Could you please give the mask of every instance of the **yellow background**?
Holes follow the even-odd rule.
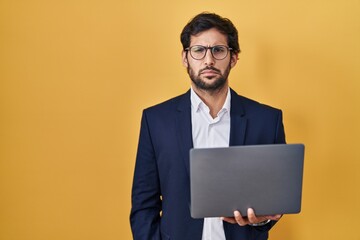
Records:
[[[150,1],[94,0],[84,1],[0,0],[0,240],[93,240],[132,239],[128,219],[130,208],[130,191],[142,109],[184,92],[190,85],[185,69],[181,65],[181,45],[178,37],[186,22],[197,13],[207,10],[230,18],[238,28],[241,48],[240,60],[230,76],[231,87],[243,95],[283,109],[288,143],[302,142],[306,144],[303,205],[301,214],[285,216],[271,232],[270,239],[307,240],[319,239],[336,240],[340,239],[359,240],[360,188],[359,170],[360,166],[360,0],[308,0],[298,1],[276,0],[271,1],[215,0]]]

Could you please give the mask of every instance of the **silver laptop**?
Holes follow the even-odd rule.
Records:
[[[274,144],[272,145],[260,145],[238,146],[223,148],[213,148],[191,149],[190,154],[191,209],[191,215],[193,218],[216,217],[226,217],[233,216],[234,210],[239,210],[243,216],[247,216],[247,209],[251,207],[255,210],[256,215],[269,215],[280,214],[299,213],[301,209],[302,183],[303,178],[304,144]]]

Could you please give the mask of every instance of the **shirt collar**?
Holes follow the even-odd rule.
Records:
[[[202,105],[207,107],[208,108],[207,106],[200,98],[195,92],[191,86],[191,94],[190,99],[191,97],[191,103],[192,107],[196,112],[200,109]],[[231,96],[230,89],[228,86],[227,96],[225,100],[224,104],[222,108],[219,112],[220,113],[224,111],[230,113],[231,103]]]

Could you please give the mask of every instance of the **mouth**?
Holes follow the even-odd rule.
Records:
[[[212,76],[220,74],[220,71],[218,69],[210,68],[206,68],[202,70],[201,69],[200,74],[203,75],[208,76]]]
[[[212,74],[219,73],[217,71],[211,70],[204,70],[200,72],[202,73],[200,74],[208,74],[208,73]]]

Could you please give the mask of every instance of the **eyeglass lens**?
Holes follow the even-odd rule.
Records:
[[[211,47],[207,47],[199,45],[194,46],[190,47],[190,55],[195,59],[199,60],[203,59],[206,55],[207,51],[207,49],[210,49],[213,57],[218,60],[222,60],[223,59],[227,56],[229,49],[225,46],[220,45]]]

